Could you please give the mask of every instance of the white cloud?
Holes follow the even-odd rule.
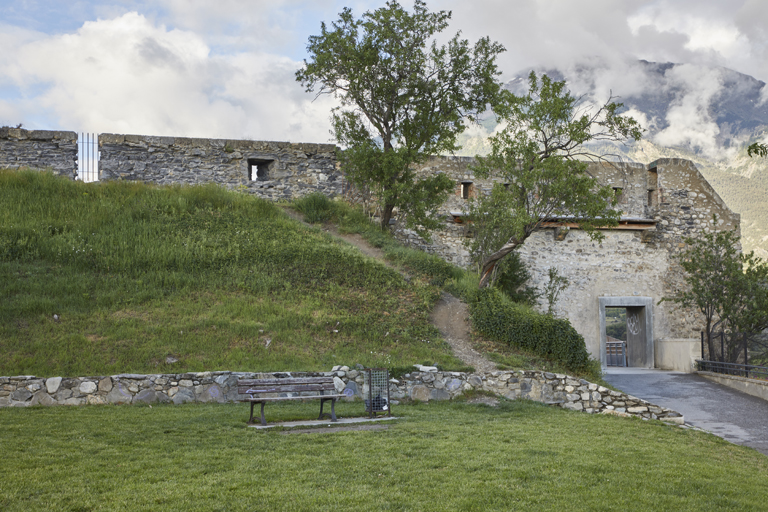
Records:
[[[716,140],[720,131],[718,126],[709,114],[709,107],[712,100],[722,89],[723,81],[721,70],[686,64],[672,68],[666,72],[672,90],[677,90],[676,98],[667,110],[666,119],[669,124],[666,128],[655,135],[654,142],[664,146],[675,146],[688,145],[699,150],[709,158],[721,158],[729,155],[719,147]]]
[[[6,58],[0,71],[22,89],[44,85],[46,90],[34,100],[41,107],[55,113],[60,128],[87,131],[189,136],[325,141],[328,137],[328,104],[321,101],[313,106],[293,76],[300,63],[283,56],[256,52],[233,55],[213,55],[205,41],[193,32],[156,25],[143,16],[134,12],[112,19],[85,23],[76,33],[44,37],[17,45],[11,59]]]

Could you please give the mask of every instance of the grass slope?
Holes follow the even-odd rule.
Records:
[[[402,276],[319,231],[289,219],[275,204],[215,187],[159,187],[117,182],[87,184],[61,179],[45,173],[0,171],[0,354],[0,375],[102,375],[128,372],[149,373],[213,370],[328,370],[332,365],[358,363],[370,366],[404,367],[417,363],[437,363],[447,369],[462,367],[429,321],[428,312],[439,296],[439,288],[417,278],[407,282]],[[180,362],[166,363],[170,356]]]
[[[764,510],[767,497],[768,459],[752,449],[736,446],[711,435],[652,422],[572,412],[523,401],[502,401],[498,408],[457,402],[442,402],[394,408],[401,418],[387,430],[297,434],[246,428],[247,407],[243,404],[136,407],[105,406],[14,409],[0,410],[0,429],[12,442],[0,444],[0,456],[4,462],[0,508],[7,512],[34,510],[120,511],[177,510],[485,510],[740,510]],[[316,415],[317,404],[279,404],[270,408],[270,416],[286,419]],[[361,403],[343,403],[337,408],[342,416],[361,412]]]

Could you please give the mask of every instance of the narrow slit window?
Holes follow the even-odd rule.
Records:
[[[624,202],[624,199],[623,188],[617,187],[613,187],[614,195],[617,204],[620,204]]]
[[[472,195],[472,191],[473,183],[471,182],[462,182],[461,187],[461,195],[464,200],[468,199],[473,196]]]
[[[658,206],[658,197],[657,190],[653,189],[649,189],[648,192],[648,206],[652,207],[657,206]]]

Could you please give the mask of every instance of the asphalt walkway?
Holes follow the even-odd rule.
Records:
[[[768,402],[721,385],[694,374],[639,368],[616,368],[610,367],[603,378],[613,386],[629,394],[658,405],[672,409],[683,414],[686,423],[705,430],[734,443],[753,448],[768,456]]]

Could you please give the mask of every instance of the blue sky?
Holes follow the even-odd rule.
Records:
[[[330,141],[328,117],[334,101],[330,98],[313,99],[292,77],[301,64],[308,35],[318,34],[321,21],[332,22],[344,6],[350,6],[356,14],[382,6],[382,1],[290,0],[116,0],[106,1],[0,0],[0,125],[18,125],[38,129],[323,142]],[[453,10],[451,33],[459,30],[471,41],[487,35],[509,49],[498,61],[506,79],[531,66],[566,68],[584,63],[600,63],[603,88],[619,95],[636,93],[644,85],[633,80],[629,67],[637,59],[726,66],[768,81],[768,2],[761,0],[481,0],[474,1],[442,0],[427,2],[431,10]],[[711,87],[700,94],[712,95]]]

